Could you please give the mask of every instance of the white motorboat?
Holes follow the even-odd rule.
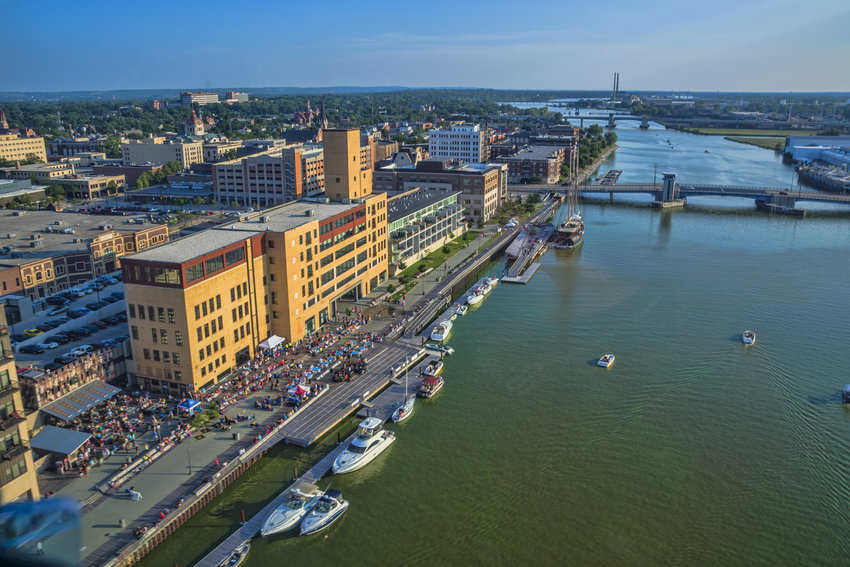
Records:
[[[435,360],[428,364],[423,371],[423,375],[428,376],[438,376],[443,370],[444,366],[442,360]]]
[[[423,380],[418,392],[418,397],[431,398],[441,390],[445,383],[444,378],[440,376],[426,376]]]
[[[427,343],[424,348],[435,351],[440,352],[446,355],[450,355],[454,354],[455,350],[450,346],[440,343]]]
[[[349,506],[348,501],[344,500],[341,494],[338,490],[333,489],[327,491],[318,501],[303,520],[301,524],[300,531],[301,535],[309,535],[320,531],[328,527],[343,515]]]
[[[335,459],[332,467],[334,474],[341,474],[355,471],[367,465],[395,441],[395,434],[384,429],[382,420],[375,417],[368,417],[360,423],[358,435]]]
[[[483,295],[487,295],[492,291],[493,287],[489,280],[489,278],[485,278],[478,287],[478,288]]]
[[[250,549],[250,542],[246,541],[238,547],[227,557],[219,564],[219,567],[236,567],[244,563]]]
[[[495,277],[488,277],[487,280],[490,285],[493,286],[497,285],[499,282],[499,278]]]
[[[405,396],[402,401],[399,402],[393,413],[391,418],[394,423],[398,423],[407,419],[413,412],[416,399],[416,395],[408,395],[408,377],[406,372],[405,375]]]
[[[464,304],[459,304],[461,305],[458,305],[455,311],[456,314],[461,316],[465,315],[468,311],[468,306]]]
[[[436,325],[433,329],[430,336],[431,340],[441,342],[447,339],[451,330],[453,325],[451,320],[444,320]]]
[[[473,306],[478,304],[482,302],[485,296],[474,292],[467,296],[466,301],[468,305]]]
[[[297,526],[319,500],[323,492],[313,485],[306,483],[289,491],[285,500],[269,515],[259,533],[263,536],[267,536],[287,531]]]
[[[615,355],[612,353],[606,353],[599,358],[597,365],[604,368],[609,368],[614,365],[615,359]]]
[[[748,345],[752,345],[756,343],[756,335],[753,331],[749,330],[745,330],[742,334],[742,342]]]

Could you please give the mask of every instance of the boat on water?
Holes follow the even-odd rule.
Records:
[[[444,365],[442,360],[436,360],[429,363],[423,370],[423,375],[428,376],[438,376],[443,370]]]
[[[384,429],[382,420],[375,417],[368,417],[360,423],[357,436],[335,459],[332,468],[334,474],[342,474],[355,471],[367,465],[395,441],[395,434]]]
[[[461,305],[458,305],[455,311],[455,314],[462,316],[466,314],[468,311],[468,306],[464,304],[459,304]]]
[[[499,278],[497,277],[488,277],[486,279],[491,286],[492,287],[498,284],[499,282]]]
[[[742,341],[744,344],[751,345],[756,343],[756,335],[753,331],[749,330],[745,330],[742,334]]]
[[[402,422],[412,415],[415,406],[416,396],[408,393],[408,377],[406,372],[405,374],[405,391],[404,398],[399,402],[392,415],[391,418],[394,423]]]
[[[315,486],[306,483],[290,490],[283,503],[278,506],[267,518],[260,531],[261,536],[268,536],[287,531],[297,526],[315,505],[324,493]]]
[[[583,236],[585,228],[585,224],[580,212],[577,201],[578,197],[576,191],[570,190],[567,197],[568,207],[568,215],[566,219],[558,225],[551,238],[551,244],[553,248],[569,249],[567,250],[578,248],[583,242]]]
[[[333,489],[327,491],[310,511],[301,523],[300,532],[301,536],[316,533],[330,526],[343,515],[349,506],[349,502],[343,499],[340,491]]]
[[[466,301],[468,305],[473,306],[478,304],[482,302],[484,298],[484,295],[474,291],[466,297]]]
[[[419,397],[427,398],[431,398],[439,392],[444,385],[444,378],[440,376],[426,376],[423,380],[421,385],[417,393]]]
[[[612,353],[607,353],[602,355],[597,362],[597,366],[605,368],[609,368],[614,365],[615,359],[615,355]]]
[[[489,280],[489,278],[485,278],[479,285],[476,289],[480,290],[483,295],[487,295],[492,291],[493,287]]]
[[[246,541],[238,547],[226,558],[219,564],[219,567],[236,567],[242,564],[246,559],[250,549],[250,542]]]
[[[430,335],[430,339],[436,341],[441,342],[447,339],[451,330],[453,325],[451,320],[445,320],[435,325]]]
[[[440,343],[427,343],[424,348],[435,351],[440,352],[446,355],[450,355],[454,354],[455,350],[450,346]]]

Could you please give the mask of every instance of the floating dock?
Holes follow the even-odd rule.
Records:
[[[526,269],[522,275],[513,277],[514,276],[505,276],[500,280],[505,283],[526,284],[529,282],[531,278],[541,266],[540,262],[534,262]]]

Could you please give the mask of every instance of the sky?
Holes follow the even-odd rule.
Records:
[[[611,89],[613,71],[620,72],[621,90],[730,91],[850,91],[850,0],[801,0],[581,1],[428,0],[420,2],[206,0],[90,1],[0,0],[0,11],[6,32],[0,38],[0,91],[38,91],[345,86],[468,87],[575,90]]]

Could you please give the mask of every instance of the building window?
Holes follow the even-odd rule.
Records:
[[[225,346],[225,341],[224,337],[221,337],[219,340],[220,347],[223,349]]]
[[[236,298],[235,293],[235,288],[231,288],[230,291],[231,301],[235,301]]]
[[[168,339],[167,330],[165,329],[160,329],[160,344],[167,345],[168,343]]]
[[[175,380],[180,381],[182,378],[182,372],[177,370],[175,370],[174,373],[174,378]]]
[[[200,306],[199,305],[195,305],[194,309],[195,313],[195,316],[196,320],[200,318],[201,316],[200,310]]]
[[[144,349],[143,350],[143,358],[146,360],[150,360],[150,350],[146,348]]]
[[[203,332],[201,327],[199,327],[196,329],[197,333],[197,339],[198,341],[202,341],[203,339]]]
[[[162,351],[162,361],[165,363],[170,363],[170,352],[168,351]]]
[[[204,376],[206,375],[206,367],[202,366],[201,369],[201,375]]]
[[[207,303],[202,301],[201,306],[202,315],[205,316],[208,314],[207,307]]]
[[[175,330],[175,344],[178,346],[182,346],[183,344],[182,331],[178,330]]]
[[[244,281],[242,285],[243,293],[243,294],[247,296],[247,283],[245,282]]]
[[[139,340],[139,336],[138,327],[136,326],[131,326],[131,334],[133,339],[135,340]]]
[[[143,305],[139,304],[138,307],[138,318],[142,320],[145,320],[145,310]]]
[[[208,301],[209,307],[209,311],[210,313],[214,312],[215,309],[215,305],[214,298],[210,298]]]
[[[157,329],[153,328],[151,329],[152,335],[152,340],[153,344],[157,344],[158,342],[158,338]]]
[[[201,362],[204,358],[204,349],[199,349],[199,360],[201,360]]]
[[[213,258],[211,258],[205,261],[205,272],[208,274],[218,271],[224,268],[224,255],[220,255]]]
[[[153,321],[155,320],[155,310],[153,306],[148,306],[148,320]]]
[[[165,309],[161,307],[157,307],[157,310],[158,322],[163,323],[165,323]]]
[[[210,328],[209,324],[205,323],[204,326],[204,337],[206,338],[210,336]]]
[[[128,304],[129,317],[131,318],[135,318],[136,316],[135,304]]]
[[[232,310],[232,318],[233,322],[236,322],[237,320],[237,310],[238,309],[234,308]]]
[[[172,307],[167,309],[168,323],[174,324],[175,322],[175,311]]]
[[[206,355],[209,356],[212,354],[212,349],[211,345],[207,345],[205,351],[206,349]]]
[[[221,297],[220,295],[216,295],[216,308],[219,309],[221,308]]]
[[[186,268],[185,272],[186,276],[186,283],[190,283],[199,279],[203,277],[204,273],[202,264],[200,263],[191,266]]]
[[[160,362],[160,351],[155,349],[153,351],[153,360],[158,362],[159,360]]]
[[[216,331],[216,320],[214,319],[210,322],[211,332],[214,334]]]
[[[238,329],[234,329],[233,331],[234,337],[234,342],[238,342],[239,338],[239,333]]]

